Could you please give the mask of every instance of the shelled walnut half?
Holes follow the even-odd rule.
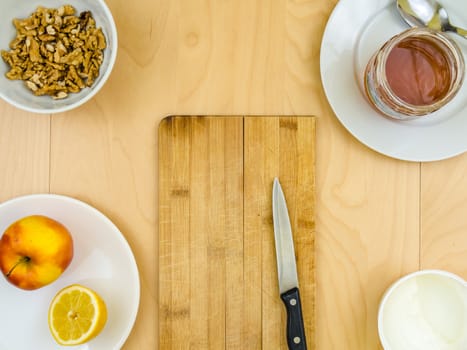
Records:
[[[23,80],[28,88],[37,96],[49,95],[57,99],[65,98],[70,93],[75,93],[84,88],[92,86],[99,74],[99,70],[104,58],[104,51],[107,46],[105,37],[101,28],[96,28],[96,22],[89,11],[81,12],[77,17],[75,8],[69,4],[56,9],[40,7],[26,19],[14,19],[13,24],[16,29],[16,37],[10,44],[10,51],[2,50],[1,55],[4,61],[10,66],[10,70],[5,74],[7,78],[13,80]]]

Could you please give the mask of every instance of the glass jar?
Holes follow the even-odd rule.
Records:
[[[367,65],[364,76],[365,92],[372,105],[386,116],[400,120],[410,119],[426,115],[439,109],[451,101],[458,91],[464,79],[464,61],[462,53],[457,44],[445,34],[426,28],[411,28],[391,38],[372,56]]]

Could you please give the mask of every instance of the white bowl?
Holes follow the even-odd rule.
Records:
[[[467,350],[467,282],[458,276],[442,270],[423,270],[405,276],[394,283],[385,293],[380,304],[378,316],[378,331],[384,350]]]
[[[116,26],[109,8],[103,0],[46,0],[34,1],[0,0],[0,50],[9,50],[9,44],[16,35],[16,30],[11,22],[15,18],[26,18],[32,14],[39,5],[48,8],[57,8],[63,5],[69,4],[75,7],[78,13],[89,10],[96,21],[96,26],[102,28],[107,41],[107,47],[104,52],[104,59],[100,69],[100,74],[91,87],[84,89],[77,93],[70,94],[64,99],[55,100],[48,96],[36,96],[25,86],[23,81],[10,80],[5,77],[5,73],[9,71],[9,67],[0,57],[0,97],[18,108],[31,112],[47,114],[62,112],[69,110],[81,105],[92,98],[102,87],[110,75],[116,59],[118,43]]]

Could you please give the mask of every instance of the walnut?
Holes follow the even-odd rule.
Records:
[[[1,55],[4,61],[10,66],[10,70],[5,74],[8,79],[25,81],[25,86],[38,96],[48,95],[56,99],[66,98],[70,93],[76,93],[92,85],[99,75],[99,70],[104,58],[104,51],[107,46],[106,39],[101,28],[97,28],[91,12],[85,11],[77,15],[74,6],[66,5],[57,9],[40,7],[26,19],[14,19],[13,24],[17,30],[16,37],[9,43],[10,51],[2,50]]]

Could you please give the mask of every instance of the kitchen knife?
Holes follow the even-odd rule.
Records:
[[[307,348],[299,290],[293,239],[290,221],[284,194],[280,185],[279,181],[276,177],[274,180],[272,197],[273,215],[273,219],[276,253],[278,275],[280,296],[285,305],[287,316],[287,327],[286,331],[287,337],[287,342],[289,350],[306,350]]]

